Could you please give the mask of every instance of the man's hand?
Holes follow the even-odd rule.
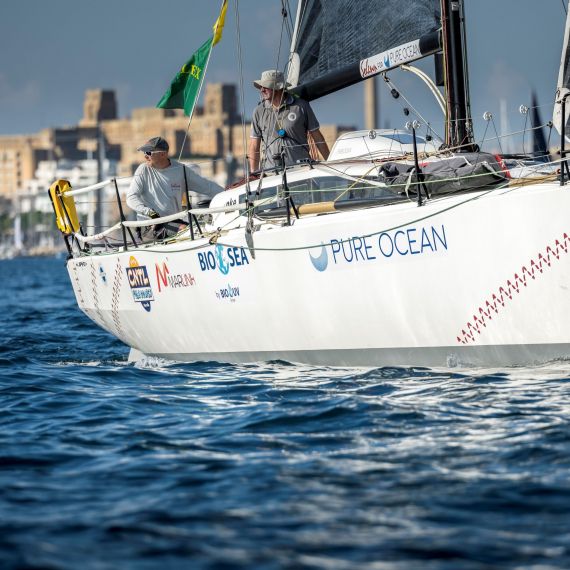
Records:
[[[165,239],[167,234],[165,224],[157,224],[152,226],[152,230],[154,239],[158,240]],[[158,213],[153,210],[150,210],[149,215],[150,219],[156,219],[162,217]]]
[[[153,232],[153,236],[155,240],[161,240],[165,239],[168,235],[167,228],[166,230],[165,224],[157,224],[153,226],[152,225]]]

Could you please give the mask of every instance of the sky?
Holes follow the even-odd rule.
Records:
[[[84,91],[91,88],[115,89],[120,117],[127,117],[134,108],[155,106],[180,67],[209,36],[221,4],[218,0],[58,0],[20,0],[3,3],[0,21],[0,135],[34,133],[44,128],[77,124],[82,115]],[[497,130],[501,127],[501,99],[507,111],[502,117],[512,131],[523,129],[525,117],[518,112],[520,105],[530,105],[532,90],[536,91],[543,121],[550,118],[555,92],[565,23],[564,0],[465,0],[472,108],[477,138],[489,137],[493,125],[485,132],[484,111],[492,112]],[[289,45],[287,34],[281,39],[281,0],[238,0],[244,88],[245,116],[250,117],[259,96],[251,84],[265,68],[283,67]],[[207,74],[207,81],[240,84],[235,0],[230,0],[223,41],[214,48]],[[357,85],[314,102],[313,106],[320,122],[364,127],[362,85]],[[388,75],[424,119],[440,130],[440,112],[421,81],[409,73],[395,70]],[[380,127],[403,128],[409,117],[404,116],[402,107],[408,105],[402,98],[394,100],[380,81]],[[420,66],[431,75],[434,63],[429,58]],[[289,0],[294,17],[296,0]]]

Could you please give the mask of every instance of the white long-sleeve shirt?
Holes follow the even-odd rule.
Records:
[[[163,169],[158,169],[146,164],[141,164],[136,170],[126,195],[127,206],[138,213],[138,217],[148,218],[153,210],[161,216],[165,216],[179,212],[183,210],[182,199],[185,194],[185,183],[183,167],[185,168],[191,207],[197,207],[201,202],[209,200],[216,194],[224,190],[220,186],[196,173],[189,167],[172,159],[169,166]]]

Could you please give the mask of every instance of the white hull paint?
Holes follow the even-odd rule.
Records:
[[[264,223],[254,234],[255,260],[246,244],[244,227],[234,228],[221,236],[215,246],[204,240],[189,240],[115,253],[76,257],[67,262],[78,304],[90,319],[144,355],[187,361],[206,360],[237,362],[277,359],[318,364],[375,366],[392,365],[446,366],[453,364],[492,366],[526,365],[570,357],[570,190],[553,182],[467,194],[430,201],[421,208],[412,202],[301,218],[290,227]],[[141,300],[148,294],[147,310]],[[306,245],[327,245],[307,250]],[[135,263],[140,269],[127,271]]]

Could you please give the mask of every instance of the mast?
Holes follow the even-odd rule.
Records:
[[[364,81],[364,105],[365,127],[368,130],[372,130],[379,128],[378,113],[378,93],[376,76],[373,76]]]
[[[458,147],[459,152],[473,151],[473,136],[470,115],[470,108],[465,45],[465,22],[463,6],[463,0],[441,0],[443,34],[444,61],[446,78],[446,98],[447,108],[446,131],[446,144],[450,147]]]

